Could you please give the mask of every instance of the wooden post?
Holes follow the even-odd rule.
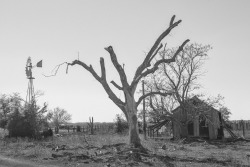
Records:
[[[88,123],[90,130],[91,135],[95,134],[94,133],[94,128],[93,118],[92,116],[92,120],[90,116],[89,119],[90,123]]]
[[[245,128],[244,124],[245,124],[243,120],[241,120],[241,124],[242,128],[243,136],[245,139]]]
[[[146,125],[145,112],[145,97],[143,100],[143,131],[145,141],[147,138],[146,129]],[[143,95],[145,95],[144,88],[144,80],[142,80],[142,87]]]

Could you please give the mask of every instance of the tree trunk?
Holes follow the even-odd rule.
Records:
[[[129,143],[135,147],[141,147],[141,141],[139,135],[138,127],[137,114],[136,103],[133,97],[129,95],[126,95],[126,100],[127,102],[125,107],[125,111],[127,114],[127,119],[129,127]]]
[[[56,126],[55,129],[55,134],[58,134],[59,132],[59,126]]]
[[[141,146],[141,142],[139,136],[138,128],[137,115],[134,113],[129,113],[128,116],[129,132],[129,143],[135,147],[139,147]]]
[[[183,114],[181,120],[182,124],[181,125],[181,138],[187,138],[188,136],[188,124],[187,119],[188,121],[188,116],[187,112],[188,112],[186,109],[187,107],[185,103],[184,104],[179,102],[181,104],[182,114]]]

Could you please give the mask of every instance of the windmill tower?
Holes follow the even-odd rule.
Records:
[[[38,62],[35,66],[32,66],[31,58],[29,57],[28,57],[26,65],[26,71],[25,69],[27,78],[29,80],[28,85],[27,93],[26,98],[26,103],[31,104],[33,103],[35,99],[33,98],[35,98],[34,95],[34,90],[33,79],[35,79],[32,75],[32,69],[35,67],[42,67],[42,60]]]

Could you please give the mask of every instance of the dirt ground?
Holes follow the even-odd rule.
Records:
[[[152,139],[142,140],[143,145],[145,149],[138,149],[129,147],[127,143],[127,136],[114,134],[90,135],[76,134],[64,134],[61,136],[39,141],[24,139],[6,139],[0,141],[0,155],[16,159],[32,161],[34,163],[44,164],[44,166],[52,165],[57,166],[76,166],[93,167],[104,166],[109,167],[122,166],[163,166],[198,167],[202,166],[207,167],[214,166],[230,166],[234,167],[241,166],[245,167],[250,166],[250,142],[242,141],[238,141],[234,142],[230,141],[206,141],[201,139],[172,141],[168,140],[162,140],[156,141]]]

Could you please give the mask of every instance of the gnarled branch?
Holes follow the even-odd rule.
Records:
[[[124,89],[115,82],[113,81],[111,81],[111,82],[117,89],[122,90]]]
[[[104,60],[101,56],[100,60],[101,70],[101,77],[99,76],[98,75],[93,68],[92,65],[87,65],[83,62],[79,60],[75,60],[71,63],[69,63],[67,64],[72,66],[76,65],[76,64],[81,66],[91,73],[94,77],[94,78],[100,82],[108,95],[111,100],[123,111],[124,111],[124,107],[125,103],[120,100],[113,92],[109,86],[106,79],[106,73]]]
[[[140,75],[150,62],[148,61],[152,60],[151,58],[153,54],[158,47],[158,46],[163,39],[171,32],[171,30],[177,26],[178,26],[179,23],[181,23],[181,20],[180,20],[176,22],[174,22],[175,16],[175,14],[171,19],[169,27],[159,36],[150,50],[147,55],[143,62],[137,69],[134,77],[133,80],[137,80],[137,79]]]
[[[117,59],[117,57],[112,47],[113,46],[108,46],[110,47],[106,47],[105,50],[109,52],[111,60],[118,73],[120,77],[121,82],[123,86],[124,87],[128,88],[129,86],[126,75],[124,69],[119,63]]]
[[[148,67],[149,65],[150,67],[150,63],[157,54],[159,51],[163,46],[162,44],[161,44],[152,56],[149,61]]]
[[[173,94],[175,92],[148,92],[150,93],[146,93],[146,94],[141,96],[136,103],[136,107],[137,106],[141,103],[142,100],[149,96],[155,95],[168,96]]]
[[[66,62],[62,63],[56,66],[51,72],[52,74],[54,71],[54,74],[48,75],[43,74],[43,76],[48,77],[56,76],[59,69],[63,64],[67,64],[69,63]]]
[[[185,40],[175,53],[172,58],[168,59],[162,59],[157,61],[151,69],[148,69],[144,72],[140,74],[137,78],[132,81],[131,87],[133,88],[134,85],[137,85],[141,78],[146,76],[150,74],[155,72],[158,68],[158,67],[161,63],[165,63],[170,64],[168,63],[174,62],[178,54],[182,51],[184,46],[191,40],[188,39],[186,40]]]
[[[100,82],[101,81],[101,77],[99,76],[98,75],[93,68],[92,65],[87,66],[89,65],[87,65],[83,62],[79,60],[75,60],[71,63],[68,63],[68,65],[72,66],[76,65],[76,64],[81,66],[91,73],[94,77],[94,78]]]

